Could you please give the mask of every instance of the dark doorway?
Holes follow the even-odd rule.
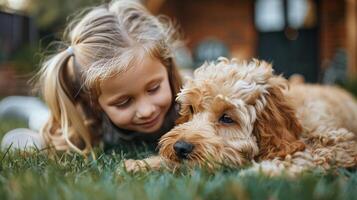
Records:
[[[259,59],[263,59],[273,63],[274,70],[278,74],[283,74],[286,78],[295,73],[302,74],[307,82],[314,82],[318,81],[318,42],[317,13],[317,1],[311,0],[255,0],[255,23],[258,33],[258,41],[257,54]]]

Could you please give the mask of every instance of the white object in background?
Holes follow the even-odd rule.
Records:
[[[47,107],[39,98],[28,96],[9,96],[0,101],[0,119],[8,117],[15,117],[24,120],[28,121],[28,127],[32,130],[39,132],[39,131],[47,121],[49,118],[49,111]]]
[[[285,26],[284,15],[284,5],[282,0],[257,0],[255,4],[255,24],[257,29],[261,32],[273,32],[280,31],[284,30]]]
[[[40,134],[39,133],[29,129],[23,128],[18,128],[13,130],[12,130],[5,134],[1,142],[1,151],[5,151],[10,148],[10,150],[17,150],[15,149],[24,150],[30,150],[34,148],[37,149],[41,150],[45,147],[44,142]]]

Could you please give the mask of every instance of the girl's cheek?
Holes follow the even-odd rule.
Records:
[[[158,95],[157,99],[160,105],[161,106],[163,107],[170,106],[172,102],[172,93],[170,87],[167,82],[167,86],[166,84],[162,89],[160,93],[160,95]]]
[[[132,119],[133,113],[131,109],[123,110],[121,110],[114,108],[111,113],[111,117],[110,117],[114,124],[115,124],[120,127],[120,126],[124,126],[130,124]]]

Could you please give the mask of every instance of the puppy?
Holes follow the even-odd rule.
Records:
[[[125,163],[128,170],[135,171],[148,167],[152,169],[158,169],[164,165],[172,169],[179,167],[183,162],[191,166],[205,166],[211,169],[215,169],[223,164],[232,167],[238,167],[246,165],[254,164],[243,172],[262,172],[268,175],[278,175],[282,173],[286,173],[293,176],[307,170],[318,167],[324,170],[337,167],[343,167],[348,168],[357,166],[357,104],[354,98],[346,92],[336,87],[293,83],[289,89],[287,80],[282,77],[274,75],[272,67],[269,63],[257,60],[238,62],[234,60],[230,61],[225,58],[220,58],[217,64],[207,63],[195,71],[193,79],[187,81],[177,98],[177,102],[181,105],[180,114],[176,127],[162,137],[159,143],[160,148],[158,156],[139,161],[129,160]]]

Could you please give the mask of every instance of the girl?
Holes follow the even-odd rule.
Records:
[[[40,132],[45,146],[54,146],[56,150],[73,150],[83,154],[91,152],[93,146],[103,142],[109,144],[118,141],[155,141],[162,135],[173,127],[176,116],[174,101],[176,95],[181,85],[181,80],[173,60],[173,53],[178,37],[170,23],[164,18],[153,17],[142,5],[133,1],[122,0],[113,2],[108,5],[93,8],[80,21],[71,23],[68,34],[69,44],[67,49],[63,50],[52,56],[44,63],[39,73],[39,84],[44,99],[50,110],[50,118]],[[25,134],[35,138],[31,132]],[[11,140],[2,143],[9,144]],[[41,141],[35,144],[41,145]]]

